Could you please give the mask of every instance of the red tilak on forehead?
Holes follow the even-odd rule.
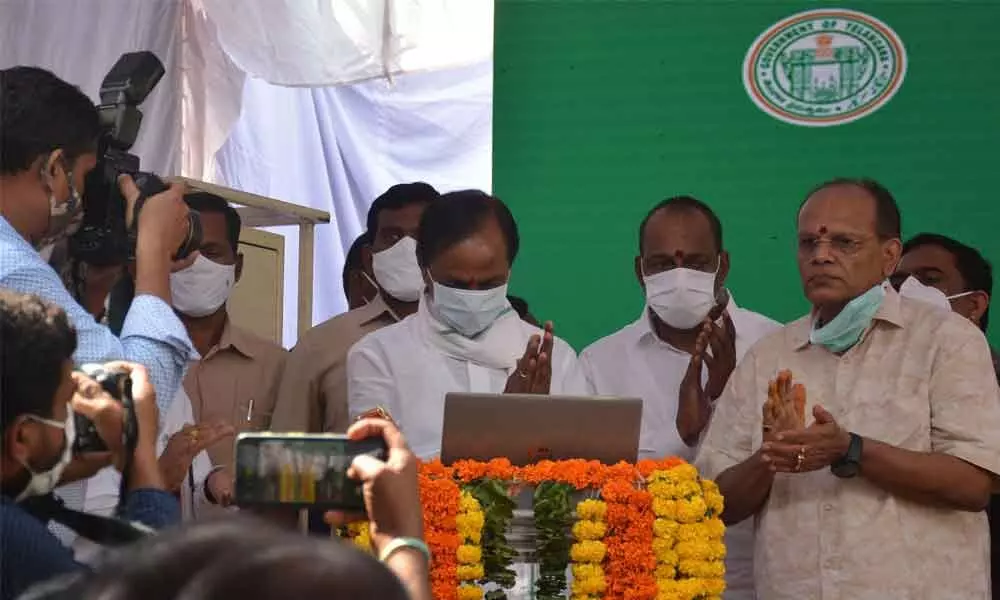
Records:
[[[683,250],[676,250],[674,254],[675,258],[679,259],[683,259],[684,255],[684,254]]]
[[[826,234],[828,230],[826,226],[825,225],[821,225],[819,229],[819,233],[822,234]]]

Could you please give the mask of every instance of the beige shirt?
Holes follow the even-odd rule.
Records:
[[[289,356],[272,421],[272,429],[277,431],[344,433],[349,425],[346,361],[348,352],[352,346],[367,334],[397,322],[396,317],[379,295],[369,304],[340,315],[312,328],[301,337]]]
[[[811,317],[799,319],[754,346],[740,362],[718,403],[696,463],[711,478],[750,457],[761,446],[762,415],[768,382],[781,369],[791,369],[795,380],[806,385],[809,415],[817,402],[830,411],[841,426],[859,435],[913,451],[953,455],[993,473],[1000,473],[1000,398],[985,337],[965,319],[889,291],[872,324],[859,343],[841,356],[808,342]],[[929,507],[895,497],[863,478],[838,479],[825,469],[803,474],[778,474],[764,508],[756,515],[755,572],[757,596],[769,600],[837,599],[852,600],[987,600],[990,587],[987,517],[984,512],[975,513]]]
[[[268,430],[287,353],[284,348],[227,322],[219,343],[189,368],[183,381],[184,389],[190,399],[196,422],[224,421],[233,425],[238,432]],[[213,465],[226,466],[233,472],[234,441],[229,438],[207,448]]]

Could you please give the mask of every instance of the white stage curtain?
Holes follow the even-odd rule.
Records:
[[[249,75],[276,84],[290,86],[323,86],[344,84],[398,73],[441,69],[481,62],[492,57],[493,33],[493,0],[319,0],[311,2],[300,0],[198,0],[211,20],[218,24],[218,40],[234,62]]]
[[[138,138],[132,151],[141,157],[144,170],[170,175],[179,173],[181,150],[181,115],[177,92],[180,88],[181,72],[179,65],[181,0],[0,0],[0,69],[23,64],[49,69],[62,79],[77,85],[96,102],[101,81],[122,53],[141,50],[152,50],[166,66],[166,73],[141,108],[145,117]]]
[[[331,224],[316,227],[313,323],[347,310],[340,280],[344,254],[356,237],[365,229],[365,217],[371,201],[394,183],[423,180],[443,191],[472,187],[491,190],[492,136],[492,61],[488,60],[470,66],[436,72],[406,74],[389,81],[381,79],[344,86],[307,89],[277,86],[250,77],[244,88],[242,114],[217,157],[219,181],[224,185],[327,211],[332,215]],[[284,343],[290,347],[296,339],[297,229],[291,226],[274,229],[286,236]]]

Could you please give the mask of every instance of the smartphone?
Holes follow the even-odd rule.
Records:
[[[240,507],[267,506],[285,506],[299,508],[317,508],[350,512],[365,512],[365,507],[360,482],[347,477],[347,471],[355,456],[367,454],[385,461],[389,452],[382,437],[353,441],[341,434],[322,434],[255,432],[246,432],[239,435],[235,443],[236,471],[234,501]]]

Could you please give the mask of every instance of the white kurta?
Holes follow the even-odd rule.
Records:
[[[641,317],[635,322],[589,346],[581,353],[580,362],[592,394],[643,398],[643,411],[639,458],[659,458],[674,455],[692,461],[696,450],[684,443],[676,429],[676,420],[680,385],[692,356],[668,344],[655,335],[646,308]],[[726,600],[753,600],[753,525],[750,519],[727,529],[727,578]],[[736,331],[736,356],[738,361],[758,339],[782,328],[780,324],[762,315],[740,308],[731,299],[727,309]],[[703,372],[703,380],[707,380],[707,367]]]
[[[350,350],[347,361],[349,408],[352,419],[379,406],[387,409],[405,434],[414,453],[424,460],[440,455],[445,395],[453,392],[502,393],[515,362],[523,353],[531,335],[542,334],[541,330],[519,319],[513,311],[501,317],[483,337],[489,338],[484,348],[469,348],[468,356],[459,356],[464,339],[449,351],[440,336],[441,325],[430,317],[423,302],[420,311],[398,323],[368,334]],[[587,395],[587,387],[574,350],[563,340],[556,338],[553,343],[551,394]],[[487,366],[483,363],[509,364],[509,367]],[[474,354],[480,355],[476,361],[468,359]]]

